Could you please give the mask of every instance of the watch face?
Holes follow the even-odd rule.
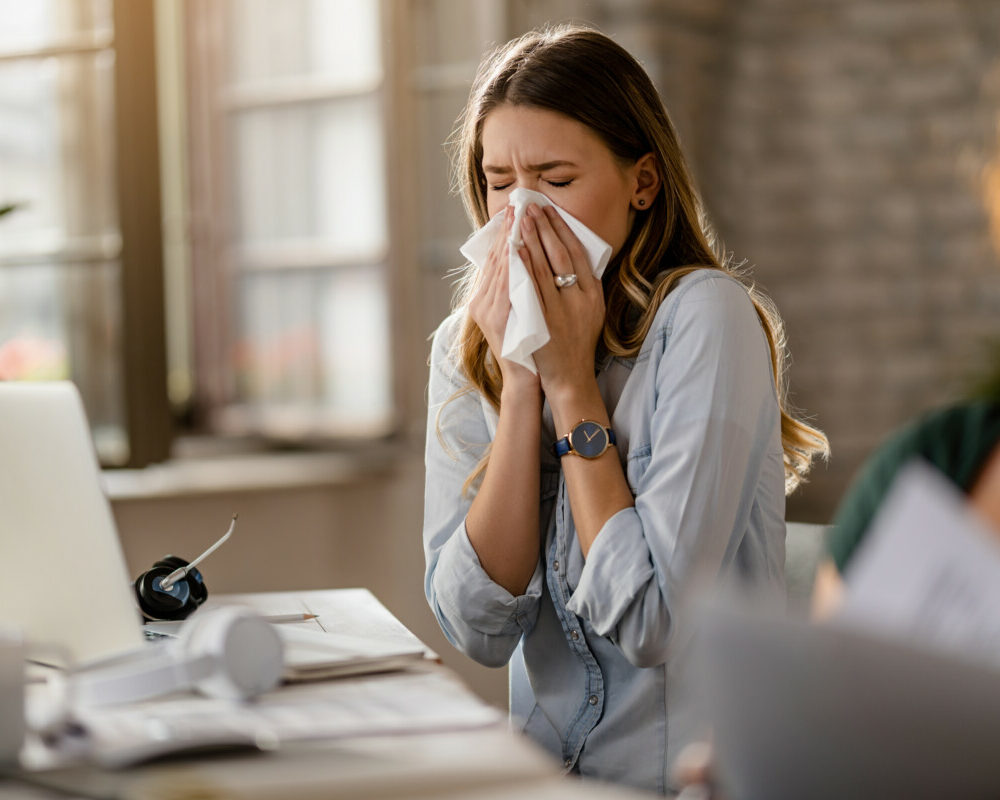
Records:
[[[596,422],[590,421],[581,421],[573,430],[570,436],[571,445],[576,453],[586,458],[595,458],[601,455],[608,447],[608,436],[605,428]]]

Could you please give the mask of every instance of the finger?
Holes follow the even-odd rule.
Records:
[[[479,271],[478,283],[476,291],[485,292],[492,283],[499,268],[503,265],[506,258],[507,239],[511,217],[509,206],[503,224],[497,231],[486,258]]]
[[[576,271],[569,251],[559,238],[554,229],[548,215],[543,209],[528,209],[532,216],[543,251],[549,267],[553,275],[574,273]]]
[[[529,278],[533,285],[544,315],[551,300],[548,285],[551,281],[551,273],[544,261],[540,267],[537,262],[532,260],[532,255],[524,244],[518,250],[518,254],[525,266]]]
[[[490,250],[490,255],[494,260],[498,259],[503,249],[509,238],[511,225],[513,220],[513,208],[509,206],[505,210],[503,223],[498,229]]]
[[[683,785],[709,785],[712,781],[712,768],[714,760],[714,751],[711,743],[704,741],[695,741],[684,746],[676,758],[671,770],[674,780]]]
[[[529,273],[534,271],[533,277],[540,278],[551,278],[552,274],[545,251],[538,233],[536,222],[538,209],[537,205],[531,204],[523,217],[521,223],[521,234],[523,245],[527,252],[528,258],[522,257],[527,267],[530,259]]]
[[[509,242],[505,241],[501,251],[495,279],[493,283],[494,290],[493,294],[494,300],[501,300],[506,303],[509,303]]]
[[[529,213],[525,214],[522,220],[521,231],[524,243],[519,253],[533,282],[544,311],[550,304],[556,300],[556,296],[559,291],[554,282],[554,274],[551,268],[543,246],[539,237],[535,221],[538,217],[529,215],[533,207],[529,206]],[[538,210],[536,205],[533,210]]]
[[[499,298],[508,299],[508,293],[507,289],[509,272],[508,261],[508,245],[505,241],[493,262],[488,282],[484,289],[484,296],[490,304],[496,303]]]
[[[578,276],[578,285],[583,288],[595,280],[587,253],[579,239],[553,206],[547,206],[544,210],[544,219],[547,224],[545,228],[539,225],[547,253],[551,238],[546,238],[544,231],[548,230],[567,255],[573,268],[565,271],[575,272]]]

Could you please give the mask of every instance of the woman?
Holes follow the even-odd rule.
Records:
[[[663,792],[669,789],[669,762],[686,735],[673,679],[685,652],[682,602],[693,577],[707,575],[781,586],[784,557],[784,498],[828,445],[822,433],[792,418],[784,408],[781,322],[762,296],[740,282],[712,250],[696,194],[671,123],[647,75],[628,53],[595,30],[565,27],[527,34],[489,56],[478,72],[456,141],[457,172],[468,212],[477,228],[504,211],[504,226],[482,268],[467,270],[454,310],[435,334],[431,363],[424,531],[427,599],[449,641],[482,664],[510,667],[511,719],[574,772]],[[499,356],[510,309],[507,272],[512,245],[531,275],[551,339],[533,355],[537,372]],[[515,187],[538,191],[609,244],[613,255],[601,279],[595,278],[583,247],[556,210],[531,204],[517,232],[506,200]]]

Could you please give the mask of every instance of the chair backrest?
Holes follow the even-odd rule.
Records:
[[[827,526],[820,524],[793,522],[787,522],[785,573],[789,608],[792,612],[804,612],[808,610],[817,567],[825,552],[824,544]]]

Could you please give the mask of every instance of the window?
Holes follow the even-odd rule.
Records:
[[[177,431],[307,442],[378,437],[391,431],[423,438],[426,338],[446,312],[449,286],[444,278],[458,263],[458,247],[469,231],[458,199],[449,196],[446,158],[441,147],[464,100],[479,56],[489,42],[506,38],[506,4],[490,0],[57,0],[0,0],[0,204],[15,209],[0,216],[0,379],[71,378],[80,386],[104,463],[140,466],[168,458]]]
[[[201,0],[187,5],[189,109],[191,134],[193,299],[196,339],[196,402],[213,429],[233,433],[263,432],[281,438],[369,436],[387,432],[393,417],[388,289],[389,251],[386,186],[385,87],[379,3],[342,0]]]
[[[150,27],[123,2],[121,10],[106,0],[41,0],[31,3],[0,0],[0,204],[14,209],[0,217],[0,379],[71,378],[79,385],[92,422],[98,451],[109,464],[151,460],[164,451],[166,413],[140,427],[139,416],[158,411],[157,371],[163,372],[155,343],[135,327],[136,315],[126,309],[125,297],[133,298],[138,316],[156,322],[139,307],[146,285],[154,309],[161,307],[155,138],[148,136],[148,119],[136,111],[135,101],[150,97]],[[140,354],[152,376],[127,368],[125,352]],[[116,29],[130,34],[115,40]]]
[[[254,433],[295,440],[313,437],[367,437],[386,433],[393,423],[385,127],[381,5],[333,0],[249,0],[245,2],[114,0],[0,1],[0,207],[13,207],[0,217],[0,380],[71,378],[80,387],[103,462],[139,466],[168,456],[171,436],[170,400],[205,432]],[[158,128],[156,96],[165,110]]]

